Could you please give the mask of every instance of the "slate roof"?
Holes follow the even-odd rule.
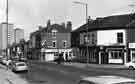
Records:
[[[77,29],[74,31],[72,32],[82,32],[87,30],[87,27],[88,29],[89,31],[96,30],[112,29],[127,28],[131,27],[135,28],[135,23],[134,25],[135,21],[135,14],[127,14],[123,15],[118,15],[105,17],[101,18],[97,18],[95,21],[94,19],[91,23],[90,22],[88,27],[87,26],[88,24],[85,24],[81,26]]]
[[[34,35],[36,35],[42,32],[46,32],[47,33],[51,32],[52,29],[57,29],[59,33],[70,33],[71,31],[67,28],[65,26],[65,29],[62,25],[56,24],[52,24],[54,25],[50,25],[50,27],[41,27],[41,29],[31,33],[30,36],[31,37]]]
[[[59,33],[70,33],[71,31],[65,27],[65,28],[62,26],[58,24],[54,24],[49,27],[45,27],[41,29],[43,30],[40,30],[48,33],[51,32],[52,29],[57,29]]]

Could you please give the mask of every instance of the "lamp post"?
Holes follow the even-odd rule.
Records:
[[[7,30],[7,53],[6,51],[7,55],[7,61],[8,59],[8,0],[7,0],[6,7],[7,5],[6,10],[6,18],[7,26],[6,24]]]
[[[88,41],[89,43],[88,38],[88,21],[89,23],[88,18],[88,4],[83,2],[74,1],[73,3],[78,4],[85,6],[86,12],[86,31],[87,35],[86,33],[87,37],[87,42],[86,46],[87,54],[87,65],[89,63],[89,59],[88,50]]]
[[[6,50],[7,60],[8,62],[9,58],[8,55],[9,55],[8,42],[8,0],[6,2],[6,19],[7,25],[6,23],[7,31],[7,46]],[[7,62],[7,71],[9,66]]]

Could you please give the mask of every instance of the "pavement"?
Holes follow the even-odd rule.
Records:
[[[121,69],[125,68],[125,66],[121,64],[94,64],[88,63],[90,64],[84,63],[80,63],[74,62],[68,63],[70,62],[64,62],[66,63],[61,63],[66,66],[70,66],[80,68],[91,68],[104,69]],[[48,62],[50,63],[54,63],[57,64],[55,62]]]
[[[0,84],[30,84],[24,79],[23,79],[18,75],[14,73],[10,70],[6,70],[6,66],[5,66],[1,64],[0,65]]]
[[[105,69],[118,69],[125,68],[125,66],[124,65],[116,64],[93,64],[79,63],[64,63],[65,66],[71,66],[79,68],[83,68],[88,67],[86,68],[90,67],[88,68],[92,67],[93,68],[97,68],[102,69],[100,68]]]

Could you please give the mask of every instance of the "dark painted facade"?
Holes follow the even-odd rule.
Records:
[[[85,62],[103,64],[108,64],[112,63],[123,64],[129,61],[133,60],[135,53],[135,48],[129,48],[129,44],[131,43],[135,43],[135,24],[134,26],[135,20],[135,14],[127,14],[125,15],[121,15],[111,16],[100,18],[95,19],[97,20],[93,20],[93,21],[83,25],[76,30],[72,32],[72,36],[73,35],[77,34],[76,38],[72,40],[71,39],[72,46],[75,50],[73,51],[76,51],[75,53],[79,53],[78,58],[77,60],[80,62]],[[106,42],[106,41],[110,42],[110,45],[109,43],[105,43],[101,45],[102,42]],[[75,42],[80,44],[78,45],[76,45]],[[88,33],[86,32],[87,28],[88,28]],[[92,34],[94,31],[94,36],[92,36]],[[112,39],[114,38],[116,39],[112,40],[109,38],[112,38]],[[111,34],[110,30],[111,31],[113,32]],[[110,33],[106,33],[106,32],[110,32]],[[110,37],[108,37],[107,36],[111,35],[110,36]],[[103,38],[100,37],[104,36]],[[104,37],[107,37],[105,39]],[[110,41],[108,40],[109,39],[110,39]],[[87,26],[88,24],[88,27]],[[77,51],[76,50],[77,49]]]

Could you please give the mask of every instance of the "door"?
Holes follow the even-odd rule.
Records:
[[[131,61],[135,61],[135,51],[131,51]]]
[[[107,64],[107,60],[108,60],[104,52],[100,52],[99,59],[99,64]]]

